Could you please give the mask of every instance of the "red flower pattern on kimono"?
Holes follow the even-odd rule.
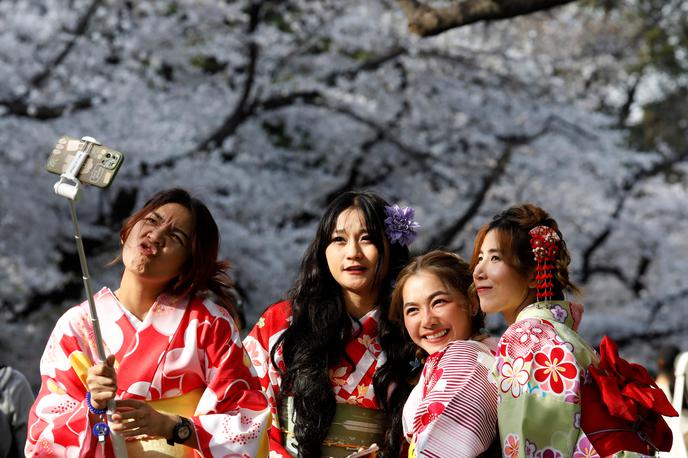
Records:
[[[445,408],[443,404],[439,402],[434,402],[429,404],[427,408],[427,412],[421,416],[421,426],[418,432],[422,432],[426,428],[429,423],[433,421],[442,414]]]
[[[593,409],[588,418],[602,418],[605,404],[586,393],[588,371],[605,370],[605,375],[610,375],[612,371],[624,372],[623,363],[606,364],[604,358],[601,363],[596,353],[572,328],[574,322],[569,304],[564,301],[546,301],[529,305],[520,312],[515,322],[506,331],[500,340],[495,373],[501,394],[498,410],[500,440],[504,457],[515,450],[515,438],[519,441],[518,458],[553,458],[564,457],[587,458],[610,455],[598,447],[594,437],[585,433],[603,428],[587,428],[584,421],[586,405]],[[536,339],[524,338],[523,329],[542,328]],[[625,458],[638,455],[629,452],[629,441],[623,445],[625,451],[617,455]],[[607,361],[615,360],[613,352],[609,352]]]
[[[535,458],[563,458],[563,456],[561,452],[555,449],[549,448],[547,448],[542,450],[538,450],[535,455]]]
[[[560,347],[550,347],[543,350],[535,354],[535,366],[534,377],[536,381],[540,383],[544,391],[552,391],[558,394],[563,393],[565,388],[574,384],[578,376],[578,372],[573,355]]]
[[[520,343],[525,344],[530,342],[534,343],[538,343],[540,340],[540,336],[543,332],[542,328],[528,321],[524,321],[521,325],[516,327],[514,331],[516,335],[520,335],[519,340]]]
[[[532,458],[538,454],[558,452],[567,457],[572,456],[578,439],[581,434],[580,430],[572,425],[580,409],[576,391],[580,385],[581,364],[587,365],[594,356],[592,350],[580,340],[570,328],[572,321],[568,304],[564,302],[542,302],[526,307],[500,339],[495,375],[501,392],[499,408],[499,429],[502,446],[511,434],[520,439],[519,456]],[[551,311],[561,309],[565,312],[559,314],[566,317],[563,323],[555,319]],[[534,339],[523,330],[541,329]],[[570,448],[562,448],[558,438],[564,438],[570,443]]]
[[[432,366],[430,366],[427,371],[430,375],[424,390],[425,394],[433,390],[438,381],[441,379],[443,373],[443,369],[436,369]],[[435,360],[436,362],[439,358]]]

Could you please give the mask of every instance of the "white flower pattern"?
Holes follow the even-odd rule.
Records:
[[[507,361],[502,364],[500,372],[501,377],[500,388],[502,392],[507,393],[511,392],[511,395],[515,398],[519,397],[522,391],[522,387],[527,384],[529,377],[529,372],[524,369],[525,363],[524,358],[518,357],[513,360],[513,364]]]

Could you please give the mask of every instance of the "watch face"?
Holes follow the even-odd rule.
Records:
[[[187,419],[181,416],[180,422],[174,427],[173,434],[174,438],[174,442],[180,443],[184,443],[192,434],[192,423]]]
[[[186,423],[178,428],[177,433],[179,437],[180,440],[184,441],[188,439],[191,435],[191,429]]]

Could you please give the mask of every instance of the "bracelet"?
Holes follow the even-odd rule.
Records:
[[[91,393],[87,392],[86,396],[86,400],[89,411],[95,414],[100,415],[105,414],[107,413],[107,409],[98,409],[94,407],[91,403]]]

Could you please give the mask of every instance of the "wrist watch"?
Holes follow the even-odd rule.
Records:
[[[183,444],[191,437],[192,431],[193,426],[190,420],[184,417],[179,416],[179,421],[174,427],[172,431],[172,438],[168,438],[167,441],[168,445],[173,445],[176,443]]]

